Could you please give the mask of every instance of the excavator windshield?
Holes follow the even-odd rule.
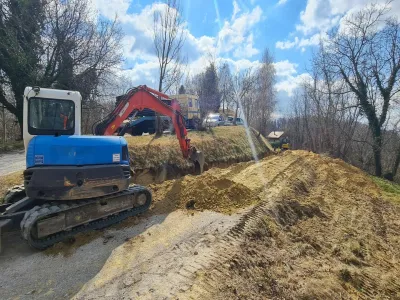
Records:
[[[28,130],[31,135],[70,135],[74,134],[74,110],[75,106],[73,101],[67,100],[41,98],[34,97],[29,99],[28,114]]]

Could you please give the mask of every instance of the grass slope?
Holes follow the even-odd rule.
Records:
[[[191,144],[204,153],[205,157],[206,163],[227,162],[234,162],[245,161],[254,159],[253,150],[259,158],[270,151],[262,140],[252,131],[247,136],[245,128],[241,127],[217,127],[208,132],[189,132],[188,136],[191,140]],[[131,163],[134,169],[157,169],[165,164],[174,165],[180,168],[184,169],[190,166],[189,162],[183,158],[176,135],[172,135],[154,139],[154,136],[126,137],[128,142],[131,159]]]

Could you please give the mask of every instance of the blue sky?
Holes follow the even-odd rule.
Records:
[[[251,67],[257,67],[263,51],[267,46],[274,56],[277,75],[276,87],[278,99],[277,115],[287,112],[289,100],[302,80],[309,78],[309,61],[321,38],[326,38],[326,33],[334,26],[339,25],[343,16],[360,9],[371,2],[382,3],[386,0],[224,0],[181,0],[182,13],[186,22],[185,27],[187,37],[184,51],[188,58],[188,67],[191,76],[201,72],[207,64],[210,52],[219,62],[228,62],[235,72]],[[103,17],[112,19],[117,15],[125,35],[123,42],[124,62],[121,72],[135,85],[144,84],[156,87],[158,68],[152,42],[153,12],[164,8],[162,2],[146,0],[91,0],[94,6]],[[391,3],[395,15],[400,16],[400,1],[396,0]]]

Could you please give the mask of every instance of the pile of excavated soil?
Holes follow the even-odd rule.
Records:
[[[207,237],[190,236],[183,245],[171,244],[169,249],[138,264],[131,258],[134,253],[148,252],[147,243],[136,243],[134,247],[118,248],[118,257],[110,257],[110,262],[116,261],[125,267],[111,279],[107,277],[107,268],[103,269],[79,294],[78,299],[102,297],[118,298],[129,297],[148,299],[176,298],[185,299],[400,299],[400,220],[400,205],[384,194],[381,189],[367,174],[339,160],[304,151],[288,151],[280,155],[264,159],[257,163],[241,163],[226,169],[213,169],[198,177],[189,176],[152,187],[155,199],[153,213],[172,210],[177,208],[193,209],[187,202],[194,199],[194,209],[210,209],[225,212],[232,212],[236,206],[254,205],[244,211],[239,220],[223,235],[207,231]],[[127,284],[120,281],[125,278],[134,278]],[[154,270],[164,270],[161,274]],[[183,227],[181,223],[173,226]],[[246,199],[241,203],[237,199]]]
[[[195,286],[206,294],[214,299],[240,298],[253,299],[275,298],[285,299],[400,299],[400,256],[399,220],[400,207],[382,196],[381,190],[365,173],[339,160],[300,151],[284,153],[283,160],[293,156],[299,157],[297,163],[303,167],[291,178],[269,204],[262,203],[254,208],[249,214],[249,218],[238,224],[235,230],[243,232],[236,250],[224,260],[218,260],[223,266],[213,265],[220,271],[216,277],[211,275],[199,278]],[[206,287],[212,282],[213,288]]]
[[[259,201],[259,199],[253,191],[244,185],[228,179],[214,176],[211,171],[200,176],[187,176],[182,179],[166,182],[160,185],[154,185],[150,186],[153,192],[155,205],[161,201],[170,203],[170,208],[179,208],[191,210],[212,210],[225,213],[231,213],[239,208],[246,207]]]
[[[153,209],[155,213],[162,213],[169,212],[178,208],[193,210],[211,210],[224,213],[231,213],[236,211],[241,208],[246,207],[259,202],[267,196],[266,191],[272,191],[275,187],[274,183],[281,173],[294,164],[298,158],[297,156],[290,156],[283,162],[281,156],[270,156],[256,163],[252,162],[245,162],[236,164],[228,168],[222,169],[214,168],[206,172],[199,176],[193,176],[189,175],[179,179],[167,181],[161,184],[153,184],[149,186],[153,193]]]

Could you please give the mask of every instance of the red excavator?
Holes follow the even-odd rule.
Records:
[[[150,109],[158,113],[171,118],[180,146],[184,158],[190,159],[193,162],[196,169],[196,173],[201,173],[204,163],[201,158],[202,156],[201,152],[197,151],[196,148],[190,145],[190,139],[187,138],[187,131],[185,127],[185,120],[180,111],[180,106],[177,100],[171,99],[171,103],[170,107],[159,99],[169,99],[167,95],[146,86],[139,86],[128,91],[121,99],[115,109],[105,119],[95,123],[93,133],[96,135],[113,135],[132,112],[137,112],[146,109]]]
[[[19,200],[12,197],[7,198],[7,203],[0,206],[0,232],[20,227],[23,236],[33,248],[43,249],[82,232],[105,227],[146,211],[150,206],[152,197],[150,191],[142,186],[130,186],[131,171],[129,154],[126,140],[122,137],[112,136],[131,112],[149,109],[166,116],[170,117],[184,158],[193,162],[194,173],[203,172],[204,159],[203,154],[190,144],[185,126],[185,121],[177,101],[171,100],[171,106],[162,102],[161,98],[168,99],[168,96],[145,86],[139,86],[129,90],[122,98],[113,111],[105,118],[94,125],[94,136],[81,136],[81,97],[79,92],[27,87],[24,94],[24,138],[27,168],[24,172],[24,185],[26,197]]]

